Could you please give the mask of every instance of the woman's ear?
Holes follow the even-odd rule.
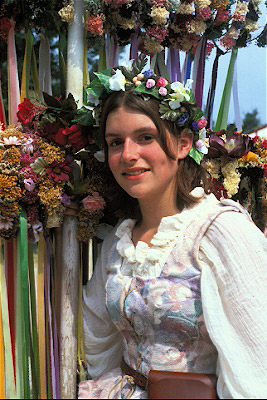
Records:
[[[189,153],[192,147],[193,141],[193,133],[188,131],[187,127],[186,129],[185,127],[182,131],[180,136],[178,140],[178,148],[177,159],[184,159]]]

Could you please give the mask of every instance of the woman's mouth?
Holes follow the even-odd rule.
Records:
[[[139,169],[141,170],[137,170],[129,171],[121,174],[124,176],[136,176],[146,172],[150,170],[151,169]]]

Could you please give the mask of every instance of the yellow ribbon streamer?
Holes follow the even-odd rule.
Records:
[[[47,399],[47,388],[46,383],[47,379],[46,372],[46,339],[45,316],[44,286],[45,282],[44,274],[45,270],[45,243],[44,239],[43,234],[41,234],[38,246],[38,326],[39,348],[40,374],[40,393],[41,399]]]
[[[3,256],[2,251],[3,246],[3,242],[0,240],[0,295],[1,299],[2,319],[3,336],[4,340],[5,360],[5,368],[8,379],[7,380],[7,385],[9,397],[13,399],[16,398],[15,378],[14,371],[12,354],[12,350],[10,330],[9,316],[8,309],[7,290],[5,274],[5,268]]]
[[[2,325],[2,312],[1,295],[0,297],[0,397],[1,399],[5,399],[5,366],[4,347],[3,327]]]

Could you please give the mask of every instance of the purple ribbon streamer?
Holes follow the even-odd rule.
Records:
[[[237,69],[237,65],[235,65],[234,75],[232,91],[233,95],[234,106],[235,116],[235,120],[236,126],[238,131],[242,130],[242,121],[240,111],[239,99],[238,92],[238,86]]]
[[[196,102],[198,106],[198,107],[202,108],[203,97],[204,81],[205,70],[206,56],[206,48],[207,40],[205,36],[203,36],[200,41],[197,48],[194,61],[193,78],[194,82],[193,85],[193,89],[195,94]]]
[[[133,36],[131,40],[130,53],[130,60],[136,60],[138,56],[138,32],[136,31]]]
[[[113,35],[107,34],[106,41],[106,54],[107,68],[112,68],[118,65],[119,61],[119,47],[118,43],[114,37]]]
[[[168,48],[168,53],[167,66],[169,73],[171,81],[172,82],[180,81],[181,83],[181,77],[180,60],[180,56],[179,51],[173,48]]]

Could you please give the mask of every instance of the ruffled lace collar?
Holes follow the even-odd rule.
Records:
[[[151,247],[145,242],[139,241],[135,248],[132,238],[132,232],[137,220],[127,219],[122,222],[117,229],[116,235],[119,239],[117,246],[118,251],[123,260],[121,267],[121,274],[129,276],[138,275],[147,278],[154,278],[160,275],[167,258],[176,243],[181,232],[188,224],[200,211],[199,207],[208,207],[207,202],[217,202],[216,198],[212,195],[205,195],[204,190],[199,187],[190,192],[193,196],[202,198],[198,204],[190,208],[186,208],[180,213],[170,216],[162,218],[157,232],[151,240]]]

